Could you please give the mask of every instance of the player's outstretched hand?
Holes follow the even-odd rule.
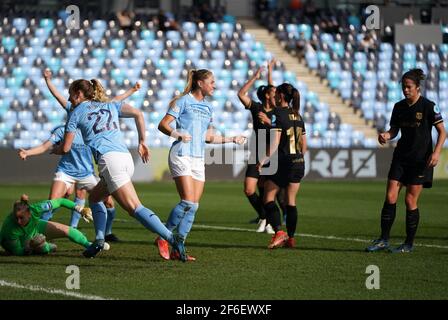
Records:
[[[28,155],[26,150],[21,148],[21,150],[20,148],[18,154],[21,159],[22,160],[26,160]]]
[[[135,90],[135,92],[138,91],[141,87],[141,86],[139,82],[136,82],[132,88],[134,92]]]
[[[390,136],[388,132],[383,132],[385,133],[380,133],[378,136],[378,142],[382,145],[383,145],[389,140]]]
[[[246,137],[241,135],[239,136],[237,136],[233,137],[233,142],[236,144],[242,145],[243,144],[246,142]]]
[[[78,211],[81,215],[81,216],[85,222],[89,223],[93,221],[93,219],[92,212],[90,208],[86,207],[76,206],[79,207],[78,210],[76,210],[77,208],[75,207],[75,210]]]
[[[46,68],[43,72],[43,75],[45,79],[51,79],[52,75],[52,73],[50,69]]]
[[[143,162],[144,163],[145,163],[149,162],[150,158],[150,151],[149,147],[145,144],[144,143],[140,143],[138,147],[138,151],[141,158]]]

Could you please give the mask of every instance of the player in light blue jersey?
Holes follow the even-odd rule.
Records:
[[[49,197],[49,200],[61,198],[71,193],[75,184],[78,190],[85,191],[92,190],[98,182],[98,178],[94,174],[94,170],[91,152],[85,144],[79,131],[77,131],[75,137],[72,151],[61,157],[56,169]],[[19,149],[19,157],[25,161],[28,157],[43,154],[62,141],[64,136],[64,126],[59,126],[53,130],[49,139],[40,145],[30,149]],[[73,209],[70,224],[70,226],[76,228],[81,217],[79,213]],[[54,210],[48,210],[42,217],[43,220],[50,220],[53,215]],[[84,206],[85,202],[77,198],[75,203],[80,206]]]
[[[212,71],[203,69],[199,70],[189,70],[187,84],[182,94],[174,98],[170,103],[168,112],[161,121],[158,128],[163,133],[176,139],[171,148],[169,156],[169,167],[181,200],[172,210],[166,225],[169,230],[177,229],[180,235],[185,238],[191,230],[203,191],[205,180],[205,143],[226,143],[231,142],[241,144],[245,142],[245,137],[240,136],[228,137],[217,135],[214,131],[212,125],[213,113],[211,103],[204,98],[212,95],[215,88],[215,81]],[[165,259],[178,259],[178,253],[174,251],[169,253],[168,243],[159,237],[156,241],[160,255]],[[186,256],[189,261],[196,260],[192,256]],[[170,125],[174,120],[176,124],[175,130]]]
[[[107,219],[105,240],[108,242],[115,242],[119,241],[118,237],[112,233],[112,227],[116,212],[113,200],[109,195],[104,201],[107,211]],[[52,82],[52,74],[50,70],[46,68],[43,75],[48,88],[51,93],[68,114],[69,115],[71,111],[71,103],[60,93]],[[111,100],[106,96],[105,90],[97,79],[92,79],[93,87],[94,85],[95,95],[93,100],[101,102],[106,102]],[[113,101],[122,101],[127,98],[140,89],[140,84],[136,83],[134,86],[122,94],[111,99]],[[86,189],[80,189],[78,185],[75,185],[76,189],[75,204],[84,205],[86,196]],[[72,214],[71,226],[77,226],[80,216],[75,210]],[[43,216],[47,220],[51,218],[52,212],[50,211]],[[90,160],[93,168],[92,157],[90,154]]]
[[[155,213],[142,205],[135,190],[131,180],[134,170],[134,165],[132,157],[125,144],[119,126],[119,117],[129,117],[134,118],[138,133],[139,142],[138,151],[143,162],[149,162],[149,149],[145,143],[145,124],[142,112],[128,104],[120,102],[109,102],[105,103],[93,101],[95,94],[94,86],[91,81],[80,79],[74,81],[69,88],[69,100],[72,105],[72,111],[66,125],[66,131],[63,143],[53,150],[56,154],[67,154],[72,147],[77,129],[81,131],[84,141],[90,148],[98,165],[101,180],[89,195],[89,202],[93,213],[96,235],[96,240],[83,254],[87,257],[93,257],[103,249],[106,218],[106,209],[102,201],[105,196],[111,195],[129,215],[135,218],[149,230],[156,233],[171,244],[178,253],[182,261],[187,261],[182,237],[169,231]]]

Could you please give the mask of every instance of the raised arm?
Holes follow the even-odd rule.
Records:
[[[243,86],[239,91],[238,96],[240,100],[247,110],[251,105],[251,98],[247,95],[248,91],[252,86],[255,82],[256,80],[260,78],[262,70],[261,66],[255,73]]]
[[[145,142],[146,138],[145,131],[146,133],[145,127],[145,123],[143,114],[140,110],[135,108],[128,104],[124,103],[121,108],[121,117],[134,118],[135,123],[137,128],[139,142],[138,151],[140,155],[143,162],[146,163],[150,160],[150,152],[148,147]]]
[[[47,69],[45,69],[43,75],[47,86],[51,93],[56,99],[63,108],[65,109],[67,105],[67,101],[63,96],[56,88],[52,82],[51,83],[52,74],[51,70]]]
[[[42,154],[49,150],[52,146],[53,144],[48,140],[42,144],[33,148],[29,149],[19,149],[19,150],[18,154],[21,159],[22,160],[26,160],[28,156],[33,156]]]
[[[274,83],[272,78],[272,74],[273,66],[274,66],[276,62],[275,58],[273,58],[268,64],[268,84],[274,86]]]
[[[124,93],[120,95],[116,96],[111,100],[113,101],[122,101],[126,99],[133,94],[139,90],[141,86],[140,87],[140,83],[137,82],[133,87],[129,89]]]

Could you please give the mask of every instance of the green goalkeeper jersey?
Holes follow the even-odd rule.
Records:
[[[31,215],[29,222],[26,226],[23,227],[18,224],[13,213],[9,214],[3,224],[0,233],[0,244],[8,251],[15,255],[25,255],[25,242],[31,239],[40,233],[42,233],[46,230],[39,230],[41,220],[40,219],[43,213],[60,207],[64,207],[70,209],[74,209],[76,205],[74,202],[64,198],[48,200],[35,203],[29,206]]]

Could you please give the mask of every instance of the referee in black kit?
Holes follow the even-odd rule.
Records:
[[[438,107],[431,101],[422,96],[420,92],[420,82],[426,77],[421,69],[412,69],[404,74],[401,80],[404,99],[395,104],[392,113],[389,131],[379,134],[378,139],[379,143],[383,145],[389,140],[394,139],[401,129],[401,136],[394,151],[393,157],[388,177],[386,197],[381,214],[381,235],[379,239],[373,241],[372,245],[366,248],[369,253],[389,249],[389,241],[390,231],[396,215],[396,203],[402,186],[406,187],[405,203],[406,207],[406,241],[398,247],[389,251],[396,253],[404,253],[413,251],[413,243],[419,220],[418,199],[423,188],[432,188],[433,168],[437,165],[446,136],[443,120]],[[433,151],[431,131],[434,125],[438,134],[436,146]]]

